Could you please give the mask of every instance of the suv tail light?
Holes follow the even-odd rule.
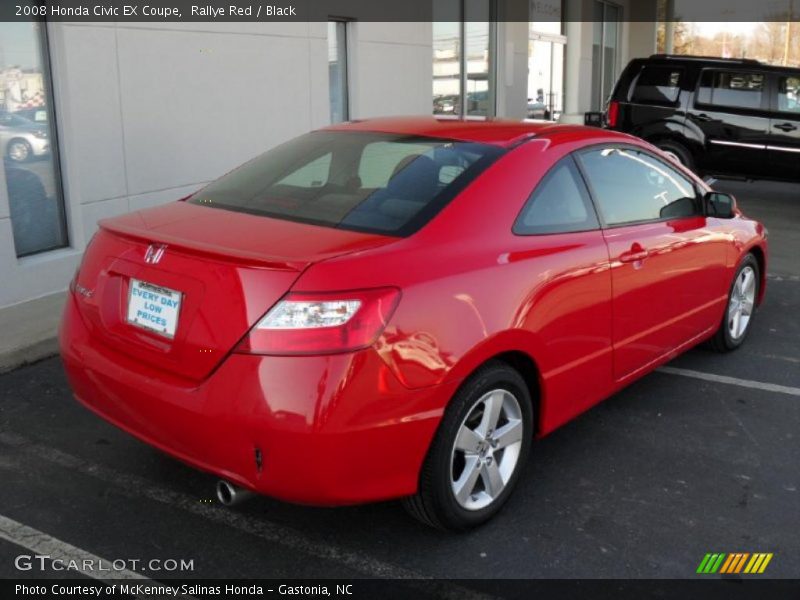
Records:
[[[611,101],[608,106],[606,117],[606,122],[608,126],[613,128],[617,126],[619,109],[619,102],[615,101]]]
[[[251,330],[235,350],[241,353],[276,355],[306,355],[340,353],[364,348],[373,344],[385,328],[397,305],[401,293],[395,287],[330,293],[289,293],[270,310]]]

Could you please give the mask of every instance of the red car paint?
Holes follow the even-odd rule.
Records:
[[[103,221],[71,288],[60,332],[61,350],[72,389],[83,404],[128,432],[194,466],[261,493],[296,502],[329,506],[401,497],[416,492],[420,468],[444,410],[462,380],[487,360],[503,355],[529,367],[528,378],[536,388],[537,436],[546,434],[680,352],[711,336],[721,321],[731,280],[743,254],[753,251],[762,263],[759,303],[763,297],[767,248],[764,227],[738,212],[734,219],[693,217],[577,233],[517,236],[511,226],[537,183],[558,160],[579,149],[601,143],[622,143],[660,153],[638,138],[593,128],[498,121],[462,121],[411,118],[375,120],[339,125],[328,129],[388,132],[494,144],[508,149],[422,229],[402,239],[225,211],[178,202]],[[252,353],[247,334],[269,308],[284,296],[379,288],[400,291],[384,329],[370,346],[347,352],[286,356]],[[183,292],[180,324],[173,340],[133,326],[125,321],[125,304],[131,277]],[[149,243],[169,245],[157,266],[143,261]],[[701,190],[709,188],[685,169]],[[644,261],[630,255],[647,250]]]

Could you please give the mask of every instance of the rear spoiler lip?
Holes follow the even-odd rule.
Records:
[[[149,232],[140,228],[118,224],[112,219],[105,219],[98,222],[100,229],[125,238],[145,244],[158,243],[176,247],[180,252],[202,257],[206,257],[228,262],[235,262],[241,266],[251,266],[275,270],[291,272],[301,272],[309,265],[308,261],[296,261],[286,260],[278,257],[261,255],[257,253],[201,243],[160,233]]]

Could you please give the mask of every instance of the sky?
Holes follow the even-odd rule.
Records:
[[[729,34],[738,35],[749,35],[761,24],[757,22],[695,22],[694,27],[698,35],[705,37],[713,37],[717,34],[727,30]]]
[[[32,31],[33,24],[29,22],[0,22],[0,67],[17,66],[24,68],[38,67],[38,51],[35,32]]]

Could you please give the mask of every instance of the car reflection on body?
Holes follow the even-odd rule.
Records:
[[[693,345],[706,342],[719,351],[732,351],[744,342],[765,292],[767,248],[764,226],[742,214],[731,196],[719,193],[650,144],[632,136],[590,127],[510,121],[425,118],[369,119],[337,125],[292,140],[243,165],[184,200],[103,221],[71,285],[60,333],[62,357],[75,398],[104,418],[175,457],[222,478],[218,491],[221,502],[230,504],[241,489],[305,504],[336,505],[401,498],[412,516],[435,527],[456,530],[477,526],[500,511],[521,474],[532,443]]]

